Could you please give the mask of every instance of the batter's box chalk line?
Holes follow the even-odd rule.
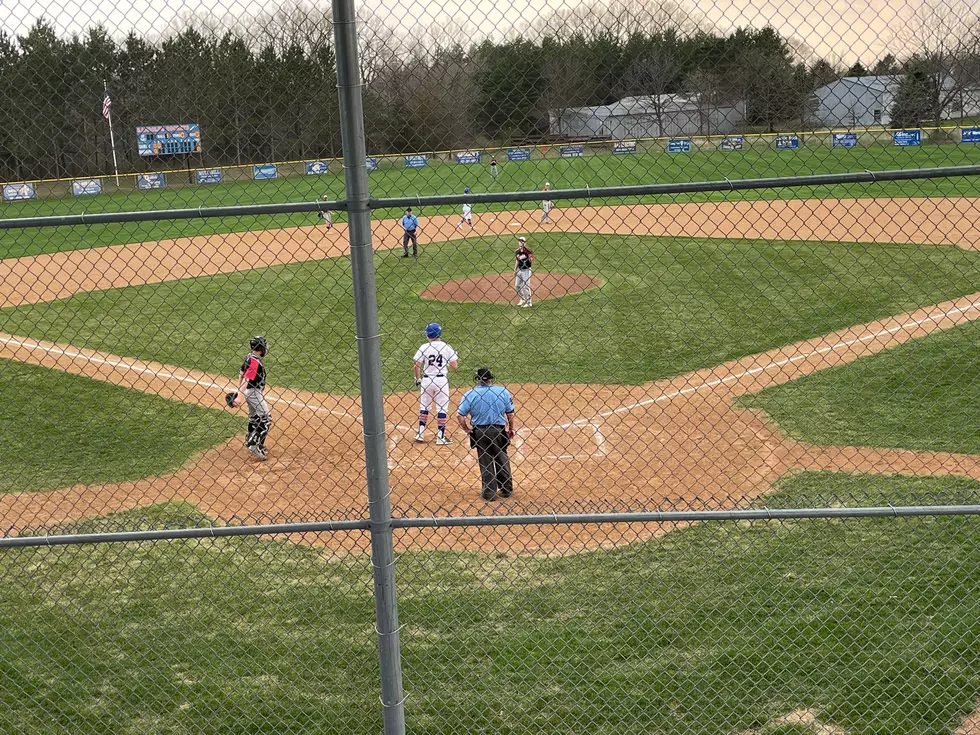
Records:
[[[586,420],[582,422],[556,426],[548,426],[526,427],[519,429],[514,441],[515,458],[526,459],[575,461],[581,461],[608,456],[608,442],[597,422]],[[527,436],[555,436],[558,440],[549,442],[541,438],[537,438],[529,444]],[[545,451],[534,451],[540,447]]]

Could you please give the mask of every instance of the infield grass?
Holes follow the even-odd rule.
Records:
[[[412,389],[411,361],[426,322],[439,321],[461,356],[461,371],[489,363],[503,382],[576,382],[634,384],[690,371],[980,290],[980,255],[950,247],[853,244],[779,243],[544,233],[533,238],[539,270],[581,272],[602,277],[604,287],[519,309],[508,305],[422,301],[417,295],[432,283],[510,270],[510,243],[496,237],[425,246],[418,261],[401,259],[399,251],[380,253],[376,259],[385,388],[390,391]],[[0,310],[0,331],[92,348],[234,377],[251,334],[265,334],[272,342],[267,364],[272,384],[319,391],[357,393],[356,352],[349,260],[339,258],[252,271],[75,295],[67,300]]]
[[[880,733],[948,734],[973,707],[980,692],[979,555],[976,518],[940,518],[700,524],[645,542],[558,559],[454,552],[404,553],[398,557],[399,606],[407,721],[411,732],[432,735],[493,732],[529,735],[650,733],[727,735],[762,730],[796,709],[812,708],[820,723],[853,735]],[[381,730],[370,562],[367,554],[335,557],[328,551],[269,540],[235,539],[7,550],[0,602],[0,726],[3,732],[115,735],[120,732],[189,733],[369,733]],[[965,479],[875,477],[806,472],[780,483],[779,502],[799,507],[816,495],[889,496],[896,504],[934,492],[975,502],[980,485]],[[184,504],[122,514],[120,526],[199,525],[206,521]],[[569,531],[609,541],[597,527],[581,526]]]
[[[873,147],[852,149],[808,147],[795,151],[749,149],[739,152],[701,152],[685,155],[645,153],[631,156],[592,155],[576,158],[546,158],[517,163],[501,162],[501,177],[494,183],[485,164],[468,166],[436,162],[420,170],[386,166],[369,175],[372,197],[460,194],[467,185],[478,193],[493,191],[538,191],[547,180],[555,189],[751,178],[783,177],[813,174],[980,164],[980,145],[931,145],[918,148]],[[326,193],[337,200],[345,197],[343,177],[330,174],[147,191],[126,191],[90,197],[0,202],[0,215],[4,218],[103,212],[189,208],[317,200]],[[161,240],[199,235],[317,224],[317,214],[197,220],[7,231],[0,233],[0,259],[107,245]],[[980,196],[980,179],[973,177],[878,184],[740,192],[735,199]],[[724,200],[733,198],[727,193],[705,195],[683,195],[627,201],[658,202]],[[458,207],[425,208],[421,215],[458,212]],[[521,205],[503,204],[477,208],[477,212],[517,208]],[[375,218],[397,218],[402,212],[376,210]]]
[[[813,443],[827,445],[855,445],[980,454],[980,322],[971,322],[903,344],[883,353],[864,357],[851,364],[834,367],[738,400],[741,406],[763,409],[792,437]]]
[[[0,474],[0,493],[49,490],[79,484],[103,484],[160,475],[185,463],[190,456],[214,445],[242,430],[242,420],[227,413],[191,406],[66,373],[0,359],[0,445],[3,455],[3,470]]]

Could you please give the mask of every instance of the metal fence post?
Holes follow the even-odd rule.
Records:
[[[375,273],[373,257],[362,96],[357,46],[354,0],[332,0],[344,165],[348,208],[359,369],[369,508],[383,714],[385,735],[404,735],[405,724],[397,609],[389,481],[387,462]]]

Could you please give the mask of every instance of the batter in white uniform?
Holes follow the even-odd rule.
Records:
[[[424,442],[424,434],[433,400],[436,404],[438,427],[436,445],[448,445],[452,443],[445,433],[449,403],[449,389],[448,374],[450,369],[456,369],[458,362],[458,355],[452,347],[441,339],[442,329],[438,323],[429,323],[424,331],[429,341],[420,346],[415,354],[413,370],[416,385],[421,388],[419,426],[415,438],[415,442]]]

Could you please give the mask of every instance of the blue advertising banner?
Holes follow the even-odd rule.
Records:
[[[455,160],[457,164],[478,164],[481,160],[481,152],[464,151],[466,152],[459,152],[455,154]]]
[[[96,195],[102,192],[102,181],[99,179],[77,179],[72,181],[72,192],[75,197],[79,196]]]
[[[799,149],[799,140],[798,136],[791,136],[781,135],[775,137],[775,148],[778,150],[792,150]]]
[[[366,168],[368,172],[377,170],[379,166],[379,162],[377,158],[372,158],[368,157],[370,158],[366,158]]]
[[[612,155],[623,155],[636,153],[637,149],[637,145],[636,141],[624,141],[626,140],[613,143]]]
[[[165,188],[165,175],[162,173],[151,173],[147,174],[141,174],[137,176],[137,186],[139,190],[146,190],[161,189]]]
[[[3,198],[8,201],[33,199],[36,195],[35,183],[22,183],[20,184],[8,184],[3,186]]]
[[[832,133],[832,147],[852,148],[857,146],[858,141],[858,137],[857,133]]]
[[[198,184],[220,184],[223,180],[223,173],[222,169],[208,169],[206,170],[198,170],[196,173],[196,179]]]
[[[507,148],[507,157],[509,161],[526,161],[531,160],[532,153],[530,148]]]
[[[421,168],[427,166],[427,156],[423,154],[419,155],[411,155],[405,156],[405,168]]]
[[[910,130],[908,131],[895,131],[893,134],[893,145],[904,147],[921,146],[921,130]]]
[[[980,143],[980,128],[963,128],[961,131],[961,143]]]
[[[313,161],[305,163],[305,175],[321,175],[329,172],[329,163],[326,161]]]
[[[584,145],[578,144],[580,145],[568,145],[559,147],[559,151],[560,157],[580,157],[584,155]]]
[[[720,147],[722,151],[739,151],[743,149],[743,136],[730,136],[722,139]]]
[[[690,139],[672,139],[668,142],[667,149],[667,153],[690,153],[692,144]]]
[[[278,168],[276,164],[253,165],[253,179],[258,180],[270,180],[278,177]]]

